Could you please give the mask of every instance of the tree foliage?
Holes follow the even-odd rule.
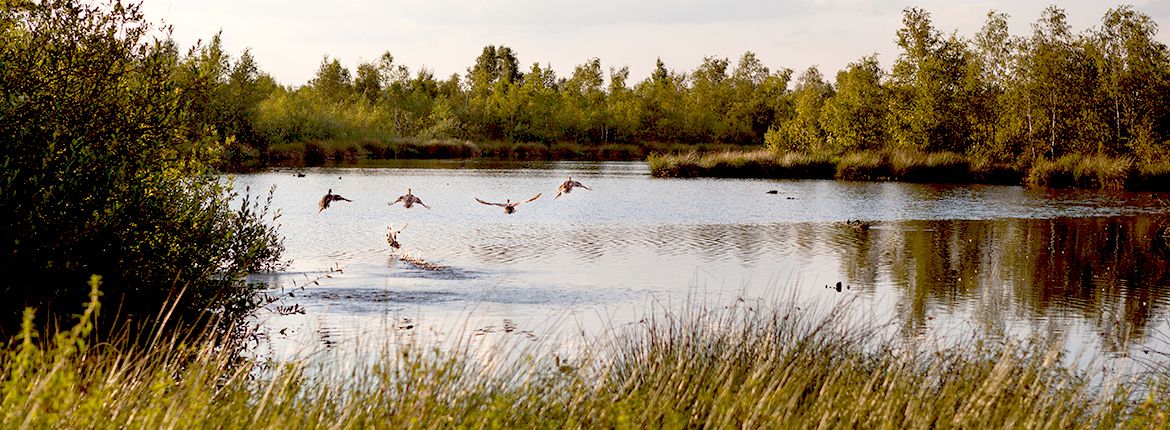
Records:
[[[437,79],[427,68],[412,70],[387,52],[373,62],[359,63],[353,74],[336,59],[324,58],[314,79],[302,86],[277,86],[255,66],[247,52],[235,61],[220,49],[217,37],[190,59],[205,75],[216,76],[201,109],[221,141],[233,137],[243,145],[235,153],[260,156],[273,144],[335,139],[453,138],[475,140],[603,145],[611,143],[653,143],[765,145],[776,149],[837,154],[865,150],[902,150],[962,153],[1001,163],[1025,164],[1075,153],[1129,157],[1146,162],[1165,161],[1170,154],[1170,57],[1152,19],[1125,5],[1108,11],[1098,27],[1076,34],[1061,8],[1050,5],[1025,34],[1012,34],[1006,14],[990,11],[982,29],[969,38],[937,29],[926,9],[905,8],[901,27],[893,32],[901,51],[889,68],[883,68],[874,56],[864,56],[831,76],[813,66],[796,75],[788,68],[769,68],[751,51],[735,59],[707,56],[692,70],[675,70],[658,58],[649,74],[640,80],[631,76],[628,67],[607,67],[601,59],[590,57],[566,76],[557,76],[550,65],[536,62],[524,69],[518,52],[504,45],[486,45],[465,73]]]
[[[239,316],[252,308],[255,297],[240,281],[244,273],[278,264],[282,246],[274,228],[265,222],[267,208],[250,197],[237,195],[208,168],[227,148],[219,132],[248,137],[254,112],[246,106],[265,97],[257,88],[259,73],[247,52],[233,68],[217,39],[182,56],[171,41],[145,24],[138,5],[115,2],[96,6],[72,0],[10,1],[0,4],[0,181],[0,218],[7,227],[0,232],[0,268],[6,275],[0,289],[5,298],[0,317],[10,323],[26,305],[67,316],[86,296],[91,275],[101,276],[110,314],[142,321],[156,316],[168,299],[179,299],[172,321],[198,318],[208,312]],[[239,96],[241,104],[223,104]]]

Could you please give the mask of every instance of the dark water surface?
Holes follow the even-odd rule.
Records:
[[[851,300],[860,323],[887,322],[898,336],[943,343],[976,335],[998,337],[1063,336],[1074,354],[1105,359],[1170,352],[1170,250],[1165,233],[1170,222],[1165,205],[1152,194],[1071,190],[1032,190],[1019,187],[852,182],[650,178],[645,163],[541,163],[489,165],[452,162],[416,163],[394,167],[308,169],[302,178],[288,170],[237,176],[235,185],[261,191],[276,185],[274,204],[279,210],[291,266],[284,272],[254,277],[293,293],[284,303],[304,308],[303,315],[266,314],[262,319],[275,355],[377,344],[399,335],[473,333],[483,338],[558,339],[577,333],[593,334],[639,321],[652,307],[681,308],[688,300],[718,307],[740,298],[798,302],[824,308]],[[500,208],[475,202],[528,199],[539,192],[543,197],[506,216]],[[387,205],[410,187],[431,209]],[[570,175],[591,188],[554,199],[557,185]],[[329,189],[350,199],[318,214],[317,201]],[[392,254],[384,238],[389,223],[405,228],[398,239],[404,248]],[[430,270],[397,259],[403,253],[443,267]],[[845,222],[856,218],[872,222],[868,229],[856,229]]]

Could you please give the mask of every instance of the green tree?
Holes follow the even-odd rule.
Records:
[[[0,218],[8,228],[0,232],[0,269],[8,274],[0,289],[5,298],[0,314],[9,323],[28,305],[66,316],[86,297],[90,275],[102,276],[104,302],[121,308],[106,315],[130,318],[139,323],[155,318],[169,298],[177,300],[170,322],[189,321],[216,314],[231,318],[241,317],[256,305],[254,292],[241,282],[245,273],[278,263],[281,247],[275,229],[265,224],[265,209],[245,198],[237,211],[228,206],[239,198],[209,168],[222,147],[209,128],[195,122],[218,73],[187,73],[172,42],[154,38],[137,4],[93,5],[72,0],[0,3],[0,109]],[[204,50],[209,60],[196,63],[209,68],[223,66],[212,51]]]
[[[735,69],[732,73],[729,81],[731,96],[730,104],[724,116],[724,120],[727,125],[726,140],[743,144],[759,144],[763,142],[768,129],[777,123],[777,116],[788,110],[787,88],[793,72],[789,69],[781,69],[773,73],[761,62],[753,52],[748,51],[741,56]]]
[[[792,116],[782,121],[779,126],[768,131],[765,140],[768,146],[776,150],[791,151],[807,151],[816,152],[825,150],[825,133],[821,123],[822,110],[827,100],[832,97],[834,91],[831,85],[825,81],[819,69],[814,66],[805,70],[799,77],[791,95],[793,110]]]
[[[1013,161],[1024,145],[1026,134],[1024,115],[1019,114],[1020,101],[1016,72],[1019,55],[1017,53],[1023,43],[1010,35],[1006,13],[988,12],[986,22],[973,40],[974,60],[968,64],[972,68],[967,75],[967,87],[971,94],[967,116],[973,124],[972,152],[999,162]]]
[[[229,165],[240,165],[243,161],[242,148],[246,145],[256,148],[258,157],[266,152],[270,142],[262,138],[255,128],[256,118],[260,103],[265,99],[278,87],[270,76],[261,73],[249,50],[245,50],[237,61],[232,65],[226,82],[217,92],[221,114],[219,127],[225,139],[234,139],[234,144],[229,147]]]
[[[382,93],[382,87],[383,77],[381,74],[381,70],[376,64],[363,62],[358,65],[357,72],[353,82],[353,90],[364,100],[372,105],[377,103]]]
[[[724,115],[728,110],[731,96],[728,79],[729,60],[725,58],[705,57],[702,62],[689,76],[689,88],[685,88],[684,116],[681,124],[684,128],[683,140],[694,142],[710,142],[724,139],[726,126]]]
[[[1102,136],[1109,128],[1102,128],[1102,118],[1082,117],[1082,113],[1093,115],[1093,94],[1098,86],[1094,84],[1092,63],[1088,59],[1081,41],[1076,38],[1067,22],[1066,12],[1055,6],[1048,6],[1033,27],[1033,33],[1027,45],[1027,50],[1022,63],[1021,72],[1026,93],[1029,141],[1033,156],[1044,155],[1054,157],[1077,152],[1085,153],[1095,151],[1100,141],[1095,138],[1083,139],[1084,134]]]
[[[563,85],[561,107],[564,138],[580,142],[597,142],[606,140],[608,123],[607,119],[606,98],[603,74],[600,59],[594,58],[576,67],[572,75]]]
[[[887,111],[886,92],[881,83],[883,73],[875,56],[871,55],[849,64],[846,70],[838,72],[835,85],[836,93],[824,103],[822,121],[827,137],[827,144],[831,151],[840,153],[845,152],[880,149],[886,145],[886,135]]]
[[[614,68],[609,69],[609,85],[607,93],[605,109],[609,125],[604,132],[602,141],[607,142],[611,140],[622,141],[635,141],[641,121],[640,104],[635,93],[628,87],[629,67]]]
[[[483,50],[473,67],[467,71],[471,94],[469,98],[469,112],[472,122],[478,130],[479,137],[489,139],[498,139],[505,138],[514,131],[517,118],[515,100],[509,100],[507,95],[514,87],[522,82],[523,76],[519,70],[517,57],[511,48],[504,46],[498,48],[493,45],[488,45]]]
[[[1109,150],[1115,153],[1133,153],[1147,161],[1163,158],[1167,154],[1163,143],[1170,132],[1170,63],[1166,45],[1156,40],[1157,26],[1150,17],[1136,12],[1129,5],[1107,11],[1093,39],[1098,48],[1097,65],[1103,92],[1108,101],[1109,119],[1112,126]]]
[[[339,60],[335,59],[330,60],[327,55],[322,60],[314,79],[310,81],[309,86],[324,100],[334,102],[348,101],[354,90],[352,78],[349,70],[342,65]]]
[[[641,122],[638,132],[638,139],[644,141],[683,141],[685,128],[683,123],[684,113],[686,75],[668,71],[661,59],[657,59],[655,69],[651,76],[639,83],[634,89],[639,104],[638,111]]]
[[[891,112],[893,116],[893,135],[899,146],[928,151],[944,151],[965,152],[970,145],[972,125],[965,115],[969,99],[965,97],[964,86],[971,56],[964,43],[955,37],[945,38],[932,26],[929,13],[919,8],[908,8],[903,11],[903,27],[897,31],[898,44],[902,50],[891,71]]]

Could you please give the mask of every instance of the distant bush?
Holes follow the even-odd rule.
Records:
[[[214,313],[230,318],[241,316],[256,306],[254,294],[241,281],[246,272],[277,266],[283,247],[275,228],[267,224],[268,206],[247,195],[238,195],[208,167],[223,155],[223,148],[190,113],[191,102],[213,87],[197,58],[182,58],[173,43],[152,37],[137,4],[95,6],[74,0],[50,0],[39,2],[6,2],[0,9],[0,166],[0,223],[0,271],[6,275],[0,286],[2,323],[18,321],[26,305],[58,316],[71,314],[89,291],[85,283],[94,274],[103,278],[108,313],[139,322],[154,318],[168,299],[179,299],[171,320],[191,320]]]

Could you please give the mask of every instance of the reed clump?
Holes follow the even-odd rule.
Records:
[[[652,175],[658,177],[695,177],[704,176],[727,177],[753,177],[807,179],[828,179],[833,177],[835,167],[831,159],[826,155],[796,152],[779,154],[767,149],[706,152],[690,151],[676,154],[656,153],[650,155],[647,159]]]
[[[223,346],[231,340],[213,336],[159,337],[147,348],[87,343],[98,306],[96,287],[76,326],[43,342],[34,335],[31,312],[25,316],[23,330],[0,355],[0,426],[7,428],[330,428],[536,427],[579,428],[649,427],[774,428],[968,428],[1147,428],[1170,420],[1169,376],[1162,370],[1129,377],[1102,377],[1062,366],[1063,352],[1045,343],[1018,343],[969,339],[945,348],[919,345],[876,328],[858,328],[844,306],[820,314],[793,306],[771,307],[745,303],[717,310],[691,305],[680,313],[658,313],[629,329],[603,336],[567,358],[538,349],[480,349],[468,341],[447,347],[426,347],[407,341],[363,366],[341,368],[328,360],[295,359],[278,364],[246,359]]]
[[[1132,159],[1127,157],[1111,157],[1103,155],[1087,155],[1074,154],[1062,156],[1054,160],[1040,159],[1035,162],[1029,172],[1027,180],[1030,185],[1058,188],[1124,189],[1130,181],[1131,174],[1134,170],[1134,163]]]
[[[1131,179],[1132,189],[1136,190],[1153,191],[1159,191],[1166,190],[1167,186],[1166,184],[1170,184],[1170,162],[1142,164],[1133,171]]]

